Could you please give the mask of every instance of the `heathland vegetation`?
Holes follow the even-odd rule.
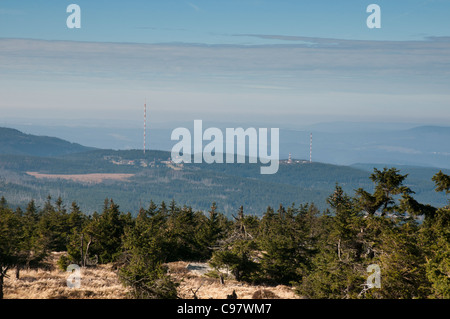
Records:
[[[212,270],[207,275],[226,281],[230,277],[242,282],[275,286],[280,284],[291,286],[299,296],[306,298],[450,298],[450,205],[438,207],[418,202],[414,197],[414,191],[406,185],[407,175],[394,168],[380,170],[375,169],[369,178],[375,186],[370,190],[360,188],[350,197],[338,183],[327,199],[328,208],[320,210],[313,204],[268,206],[261,216],[246,214],[244,205],[230,216],[225,216],[214,202],[208,211],[193,210],[192,206],[152,201],[135,216],[123,212],[113,199],[107,198],[100,213],[84,214],[75,201],[68,208],[61,198],[54,199],[49,196],[41,209],[32,199],[25,208],[10,206],[4,196],[0,202],[0,297],[2,297],[4,278],[12,268],[20,279],[20,269],[40,268],[46,256],[53,252],[64,252],[57,263],[64,271],[71,263],[86,268],[112,263],[122,284],[132,298],[179,298],[178,282],[168,275],[167,263],[181,261],[198,261],[209,263]],[[450,194],[450,176],[440,172],[433,176],[436,191]],[[374,287],[368,284],[368,265],[376,265],[380,271],[380,286]]]

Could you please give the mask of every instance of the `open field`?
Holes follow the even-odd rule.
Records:
[[[31,270],[21,269],[19,279],[15,279],[15,269],[10,270],[5,281],[4,294],[4,299],[124,299],[129,298],[128,289],[121,284],[113,265],[109,264],[81,269],[81,288],[68,288],[67,283],[69,273],[58,270],[56,263],[62,253],[53,253],[49,259],[49,269]],[[174,262],[168,264],[169,274],[179,283],[178,296],[183,299],[194,299],[194,291],[199,299],[225,299],[235,291],[238,299],[259,299],[263,298],[278,299],[291,299],[298,298],[290,287],[280,285],[276,287],[257,286],[231,280],[226,280],[223,286],[218,279],[208,277],[198,272],[188,269],[189,262]]]
[[[238,299],[261,299],[265,298],[272,299],[298,299],[299,297],[295,293],[292,288],[281,285],[274,287],[252,285],[234,280],[225,280],[223,286],[219,279],[208,277],[194,270],[188,270],[189,263],[180,261],[168,264],[170,275],[180,284],[178,288],[178,297],[185,299],[194,299],[194,291],[198,299],[225,299],[235,291]]]
[[[70,180],[75,182],[86,183],[90,183],[94,184],[103,182],[106,180],[125,181],[131,177],[135,174],[129,174],[111,173],[107,174],[103,173],[83,174],[43,174],[36,172],[27,172],[27,174],[36,178],[41,179],[59,179]]]
[[[49,269],[29,270],[25,269],[21,270],[19,279],[15,279],[15,268],[8,272],[9,277],[5,279],[4,294],[4,299],[122,299],[127,298],[127,294],[128,290],[122,286],[112,265],[98,265],[94,268],[82,268],[81,273],[81,284],[80,288],[68,288],[67,283],[69,273],[62,271],[57,267],[56,263],[62,253],[53,253],[49,259]]]

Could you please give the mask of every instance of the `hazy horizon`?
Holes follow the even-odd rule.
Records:
[[[137,124],[142,122],[143,104],[147,101],[149,126],[198,119],[206,121],[266,123],[271,127],[282,124],[294,126],[334,121],[364,122],[419,123],[445,126],[450,118],[448,85],[450,81],[450,26],[446,14],[450,4],[444,1],[376,1],[381,8],[381,29],[368,29],[366,5],[358,1],[339,2],[324,0],[311,2],[299,1],[181,1],[159,2],[122,1],[95,2],[82,0],[76,2],[81,8],[81,29],[67,28],[67,3],[4,0],[0,4],[0,99],[1,123],[16,118],[28,118],[34,125],[46,120],[62,119],[80,126],[85,119],[94,119],[101,127],[116,119]]]
[[[392,60],[393,51],[401,49],[401,43],[382,51],[374,51],[369,47],[344,49],[340,48],[311,48],[299,46],[216,47],[185,45],[152,45],[69,42],[53,42],[38,40],[22,40],[0,39],[0,50],[4,76],[0,81],[3,99],[0,106],[7,118],[28,116],[35,119],[44,118],[96,118],[99,122],[111,119],[136,120],[142,118],[144,101],[147,101],[150,123],[155,122],[202,119],[232,121],[236,117],[245,121],[274,119],[279,122],[310,124],[331,121],[358,121],[419,122],[431,124],[447,124],[447,105],[450,100],[447,90],[449,71],[441,66],[450,62],[450,56],[440,54],[441,50],[450,48],[450,42],[419,41],[409,45],[418,53],[409,55],[406,61],[401,54]],[[342,56],[355,55],[351,60]]]

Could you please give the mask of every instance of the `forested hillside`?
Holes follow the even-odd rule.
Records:
[[[113,198],[123,211],[129,212],[135,217],[142,206],[147,206],[150,200],[157,202],[174,200],[192,207],[195,210],[208,210],[212,202],[216,202],[224,214],[229,217],[243,205],[246,209],[247,214],[261,216],[268,206],[314,203],[321,211],[327,208],[326,198],[338,182],[345,192],[353,196],[358,188],[373,190],[373,184],[368,177],[375,166],[379,169],[393,165],[365,164],[350,166],[342,166],[294,159],[290,162],[282,159],[277,173],[272,175],[260,175],[260,164],[250,164],[247,158],[246,164],[196,164],[174,165],[170,160],[170,152],[149,150],[144,155],[142,150],[113,150],[91,149],[59,139],[29,135],[10,129],[1,129],[0,134],[0,144],[10,148],[0,148],[0,196],[7,198],[11,207],[20,206],[23,210],[31,199],[35,200],[36,205],[42,207],[50,194],[53,198],[61,197],[63,201],[69,203],[84,198],[79,204],[81,209],[87,214],[101,211],[103,198]],[[415,197],[421,202],[436,206],[446,205],[446,199],[435,192],[431,178],[438,169],[434,168],[401,166],[402,172],[409,175],[406,184],[416,192]],[[450,170],[442,170],[446,174],[450,174]],[[120,174],[127,174],[127,179]]]
[[[398,169],[375,169],[369,178],[375,185],[372,191],[360,188],[350,197],[338,184],[327,199],[328,209],[320,211],[314,204],[267,207],[262,217],[247,214],[244,205],[229,218],[220,212],[220,207],[213,203],[208,211],[197,211],[186,205],[174,202],[157,204],[152,201],[148,207],[142,208],[136,217],[122,211],[113,199],[105,199],[102,212],[89,215],[83,214],[76,201],[67,206],[60,198],[55,200],[49,197],[41,209],[31,200],[25,209],[10,209],[5,197],[0,200],[0,284],[12,268],[39,267],[44,257],[53,251],[65,251],[59,262],[61,270],[74,263],[84,267],[95,267],[95,264],[114,263],[123,285],[129,287],[133,298],[176,298],[178,284],[168,275],[165,263],[183,260],[206,261],[215,269],[208,275],[227,280],[229,275],[240,281],[272,285],[283,284],[293,286],[299,295],[306,298],[388,298],[392,299],[429,298],[450,298],[450,206],[436,207],[418,202],[414,197],[414,190],[406,186],[407,178]],[[450,194],[450,176],[438,171],[433,178],[436,192]],[[380,285],[371,285],[369,266],[379,269],[381,277]]]
[[[39,136],[29,134],[25,134],[15,129],[0,127],[0,154],[19,155],[26,155],[50,157],[55,156],[86,151],[94,149],[90,147],[86,147],[79,144],[69,142],[55,137]]]
[[[327,207],[326,198],[338,182],[345,191],[353,196],[357,188],[373,189],[373,184],[369,179],[370,172],[376,165],[367,165],[363,167],[338,166],[322,163],[293,163],[281,162],[278,173],[273,175],[260,175],[258,164],[187,164],[182,167],[173,167],[168,160],[169,152],[149,151],[143,156],[142,151],[126,151],[96,150],[53,158],[18,155],[0,155],[0,196],[7,198],[11,206],[25,207],[31,199],[35,200],[37,206],[43,206],[48,195],[56,198],[60,196],[67,203],[83,198],[79,205],[88,214],[102,210],[102,200],[107,197],[114,198],[124,211],[129,212],[136,216],[141,206],[147,206],[150,200],[157,202],[174,200],[200,210],[207,210],[213,201],[217,203],[223,213],[229,217],[243,204],[248,214],[261,215],[268,206],[314,203],[321,211]],[[404,167],[401,172],[409,174],[406,183],[415,190],[417,199],[422,202],[436,206],[443,206],[446,202],[445,197],[435,192],[431,178],[437,169]],[[130,178],[93,181],[76,180],[77,177],[90,174],[128,174]],[[50,178],[59,175],[66,178]],[[450,170],[443,170],[447,175]]]

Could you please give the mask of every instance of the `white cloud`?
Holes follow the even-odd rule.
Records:
[[[140,109],[132,115],[126,108],[141,104],[145,95],[161,113],[219,114],[232,117],[237,114],[251,116],[266,114],[300,117],[304,114],[323,116],[385,116],[425,118],[440,118],[444,121],[450,119],[448,88],[450,69],[450,42],[443,39],[411,42],[357,41],[298,37],[300,41],[319,43],[316,47],[301,45],[261,46],[162,44],[99,43],[13,39],[0,39],[0,87],[0,109],[3,113],[32,108],[64,114],[76,114],[82,110],[88,114],[108,112],[129,116],[139,116]]]
[[[197,12],[201,11],[200,10],[200,8],[196,5],[190,2],[187,2],[187,4]]]

